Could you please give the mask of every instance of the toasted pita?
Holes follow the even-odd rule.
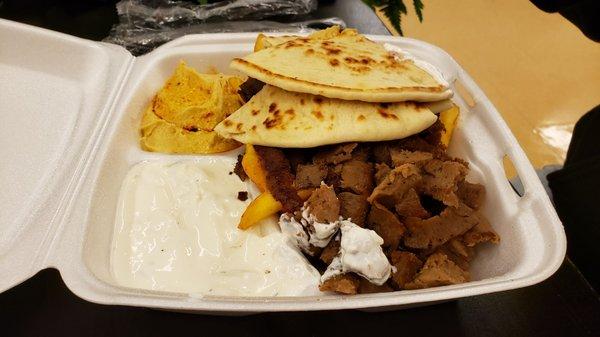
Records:
[[[163,87],[156,95],[153,101],[153,108],[156,115],[168,122],[184,128],[211,131],[213,127],[221,121],[228,115],[240,107],[242,102],[237,92],[243,80],[236,76],[217,74],[200,74],[194,69],[188,66],[182,60],[176,68],[174,73],[167,81]]]
[[[242,143],[285,148],[305,148],[354,141],[362,142],[400,139],[417,133],[431,126],[438,119],[428,108],[412,102],[388,103],[382,104],[334,99],[308,94],[287,91],[270,85],[266,85],[251,100],[215,127],[215,131],[225,138],[232,138]]]
[[[286,42],[301,37],[293,35],[275,36],[268,36],[261,33],[257,36],[254,47],[254,52],[264,49]]]
[[[303,36],[295,35],[288,35],[270,36],[260,33],[257,37],[254,47],[255,52],[260,50],[274,46],[294,39],[300,38]],[[316,39],[324,39],[333,38],[339,35],[341,31],[339,26],[333,26],[326,29],[320,30],[315,32],[310,35],[311,38]]]
[[[348,29],[342,31],[337,27],[315,33],[310,36],[287,40],[287,38],[265,42],[271,46],[241,58],[236,58],[231,62],[231,67],[244,73],[248,76],[289,91],[306,93],[333,98],[371,102],[430,101],[437,101],[449,98],[452,92],[427,72],[417,66],[409,59],[399,60],[381,45],[371,41],[354,30]]]
[[[172,153],[193,154],[216,153],[228,151],[236,148],[241,145],[233,139],[225,139],[213,131],[198,130],[194,132],[187,130],[167,122],[156,115],[150,105],[145,112],[142,119],[140,144],[143,150],[153,152]]]
[[[146,110],[143,116],[140,128],[140,146],[147,151],[170,153],[214,153],[228,151],[241,145],[230,139],[224,139],[214,132],[213,128],[226,117],[242,105],[242,100],[237,92],[243,79],[233,76],[218,74],[201,74],[187,66],[184,62],[180,62],[174,73],[155,96]]]

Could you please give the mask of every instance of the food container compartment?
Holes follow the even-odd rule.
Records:
[[[231,58],[251,52],[256,33],[190,35],[173,41],[144,56],[135,58],[121,47],[77,38],[0,19],[0,106],[5,119],[0,136],[0,149],[3,160],[1,179],[6,192],[0,197],[4,207],[0,216],[0,291],[4,291],[28,278],[43,268],[57,268],[69,288],[80,297],[96,303],[128,305],[210,313],[236,313],[346,309],[384,310],[426,304],[450,299],[513,289],[539,283],[556,271],[565,256],[566,242],[562,226],[534,170],[497,110],[463,69],[445,51],[421,41],[387,36],[370,36],[374,41],[394,44],[437,66],[455,87],[458,83],[471,94],[474,103],[470,107],[456,89],[454,99],[462,110],[449,152],[467,160],[472,167],[469,179],[486,185],[487,194],[483,211],[502,238],[501,244],[481,246],[471,268],[473,281],[464,284],[418,290],[350,296],[328,295],[294,298],[242,298],[201,296],[124,288],[115,285],[109,266],[117,199],[123,178],[133,165],[144,160],[207,160],[205,155],[169,155],[141,151],[138,142],[138,128],[143,109],[182,59],[201,72],[215,68],[220,72],[231,73],[228,65]],[[505,178],[503,160],[505,155],[510,158],[525,186],[524,196],[517,196]],[[241,149],[217,155],[235,157]]]

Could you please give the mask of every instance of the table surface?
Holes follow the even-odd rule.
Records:
[[[563,164],[574,125],[580,117],[600,103],[600,44],[588,38],[573,24],[557,13],[549,14],[536,7],[531,1],[543,2],[548,6],[565,6],[573,2],[572,10],[577,10],[577,6],[597,6],[597,11],[589,7],[590,18],[594,18],[599,28],[600,0],[561,1],[553,0],[506,0],[498,1],[482,0],[436,1],[427,0],[425,6],[423,23],[418,21],[416,15],[403,16],[402,27],[406,36],[428,42],[440,47],[450,54],[473,79],[499,111],[535,168],[539,169],[546,165]]]
[[[522,289],[462,299],[435,305],[390,312],[368,313],[357,311],[274,313],[237,317],[227,317],[172,313],[141,308],[97,305],[80,299],[70,292],[61,280],[59,272],[51,269],[42,271],[26,282],[0,295],[0,321],[7,336],[102,336],[118,334],[135,336],[188,334],[192,332],[239,336],[299,336],[378,335],[386,332],[417,333],[424,336],[600,336],[600,298],[574,265],[567,259],[555,275],[540,284]],[[97,0],[94,8],[72,15],[65,5],[56,5],[51,1],[45,1],[43,6],[36,6],[38,1],[25,0],[20,2],[0,1],[0,17],[28,23],[91,39],[100,39],[106,36],[111,26],[117,19],[110,1]],[[349,25],[371,34],[386,34],[387,30],[373,13],[358,0],[337,1],[323,6],[312,17],[339,16]]]
[[[67,289],[56,270],[44,270],[26,282],[0,295],[0,320],[3,331],[11,331],[4,336],[106,336],[117,333],[128,336],[141,336],[156,335],[183,336],[196,331],[205,335],[244,336],[351,336],[366,335],[379,336],[386,332],[398,331],[399,337],[406,333],[418,333],[419,337],[438,336],[600,336],[600,299],[571,263],[567,260],[555,275],[538,285],[512,291],[461,299],[440,304],[397,311],[370,313],[354,311],[281,313],[273,313],[236,317],[229,317],[173,313],[141,308],[118,306],[107,306],[90,303],[78,298]]]

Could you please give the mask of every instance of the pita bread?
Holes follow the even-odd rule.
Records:
[[[269,48],[282,43],[301,37],[299,36],[291,35],[277,36],[268,36],[261,33],[257,37],[254,47],[254,52],[264,49]]]
[[[295,35],[290,35],[268,36],[264,34],[259,33],[255,42],[254,48],[254,52],[280,44],[294,39],[300,38],[303,36]],[[310,35],[310,38],[323,40],[324,39],[333,38],[339,35],[341,31],[339,26],[333,26],[326,29],[320,30],[315,32]]]
[[[331,144],[356,141],[361,142],[400,139],[417,133],[431,126],[438,119],[430,110],[423,106],[412,102],[390,103],[373,103],[326,98],[309,94],[291,92],[266,84],[262,90],[243,106],[216,126],[214,130],[225,138],[232,138],[242,143],[285,148],[305,148]]]
[[[451,100],[447,99],[448,100],[445,100],[433,102],[422,103],[422,105],[426,107],[432,112],[437,115],[438,114],[442,112],[452,108],[454,104]]]
[[[265,42],[271,46],[260,50],[242,58],[236,58],[231,62],[231,67],[253,78],[289,91],[306,93],[333,98],[371,102],[437,101],[449,98],[452,92],[428,73],[414,64],[410,59],[399,60],[381,45],[372,41],[350,29],[340,31],[338,26],[314,34],[308,37],[301,37],[293,39],[284,38]],[[286,41],[275,45],[279,41]]]

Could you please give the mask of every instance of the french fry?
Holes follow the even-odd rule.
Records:
[[[251,180],[253,182],[257,185],[261,192],[267,191],[266,175],[259,158],[254,148],[251,144],[246,144],[246,151],[242,159],[242,166],[245,172]]]
[[[458,117],[460,111],[458,106],[454,105],[453,107],[440,113],[439,119],[444,126],[445,130],[441,136],[441,143],[447,147],[451,140],[452,135],[456,125]]]
[[[280,202],[275,199],[270,192],[266,191],[261,194],[249,204],[243,214],[242,214],[238,228],[244,230],[249,228],[257,223],[262,220],[276,213],[281,210],[282,206]]]

